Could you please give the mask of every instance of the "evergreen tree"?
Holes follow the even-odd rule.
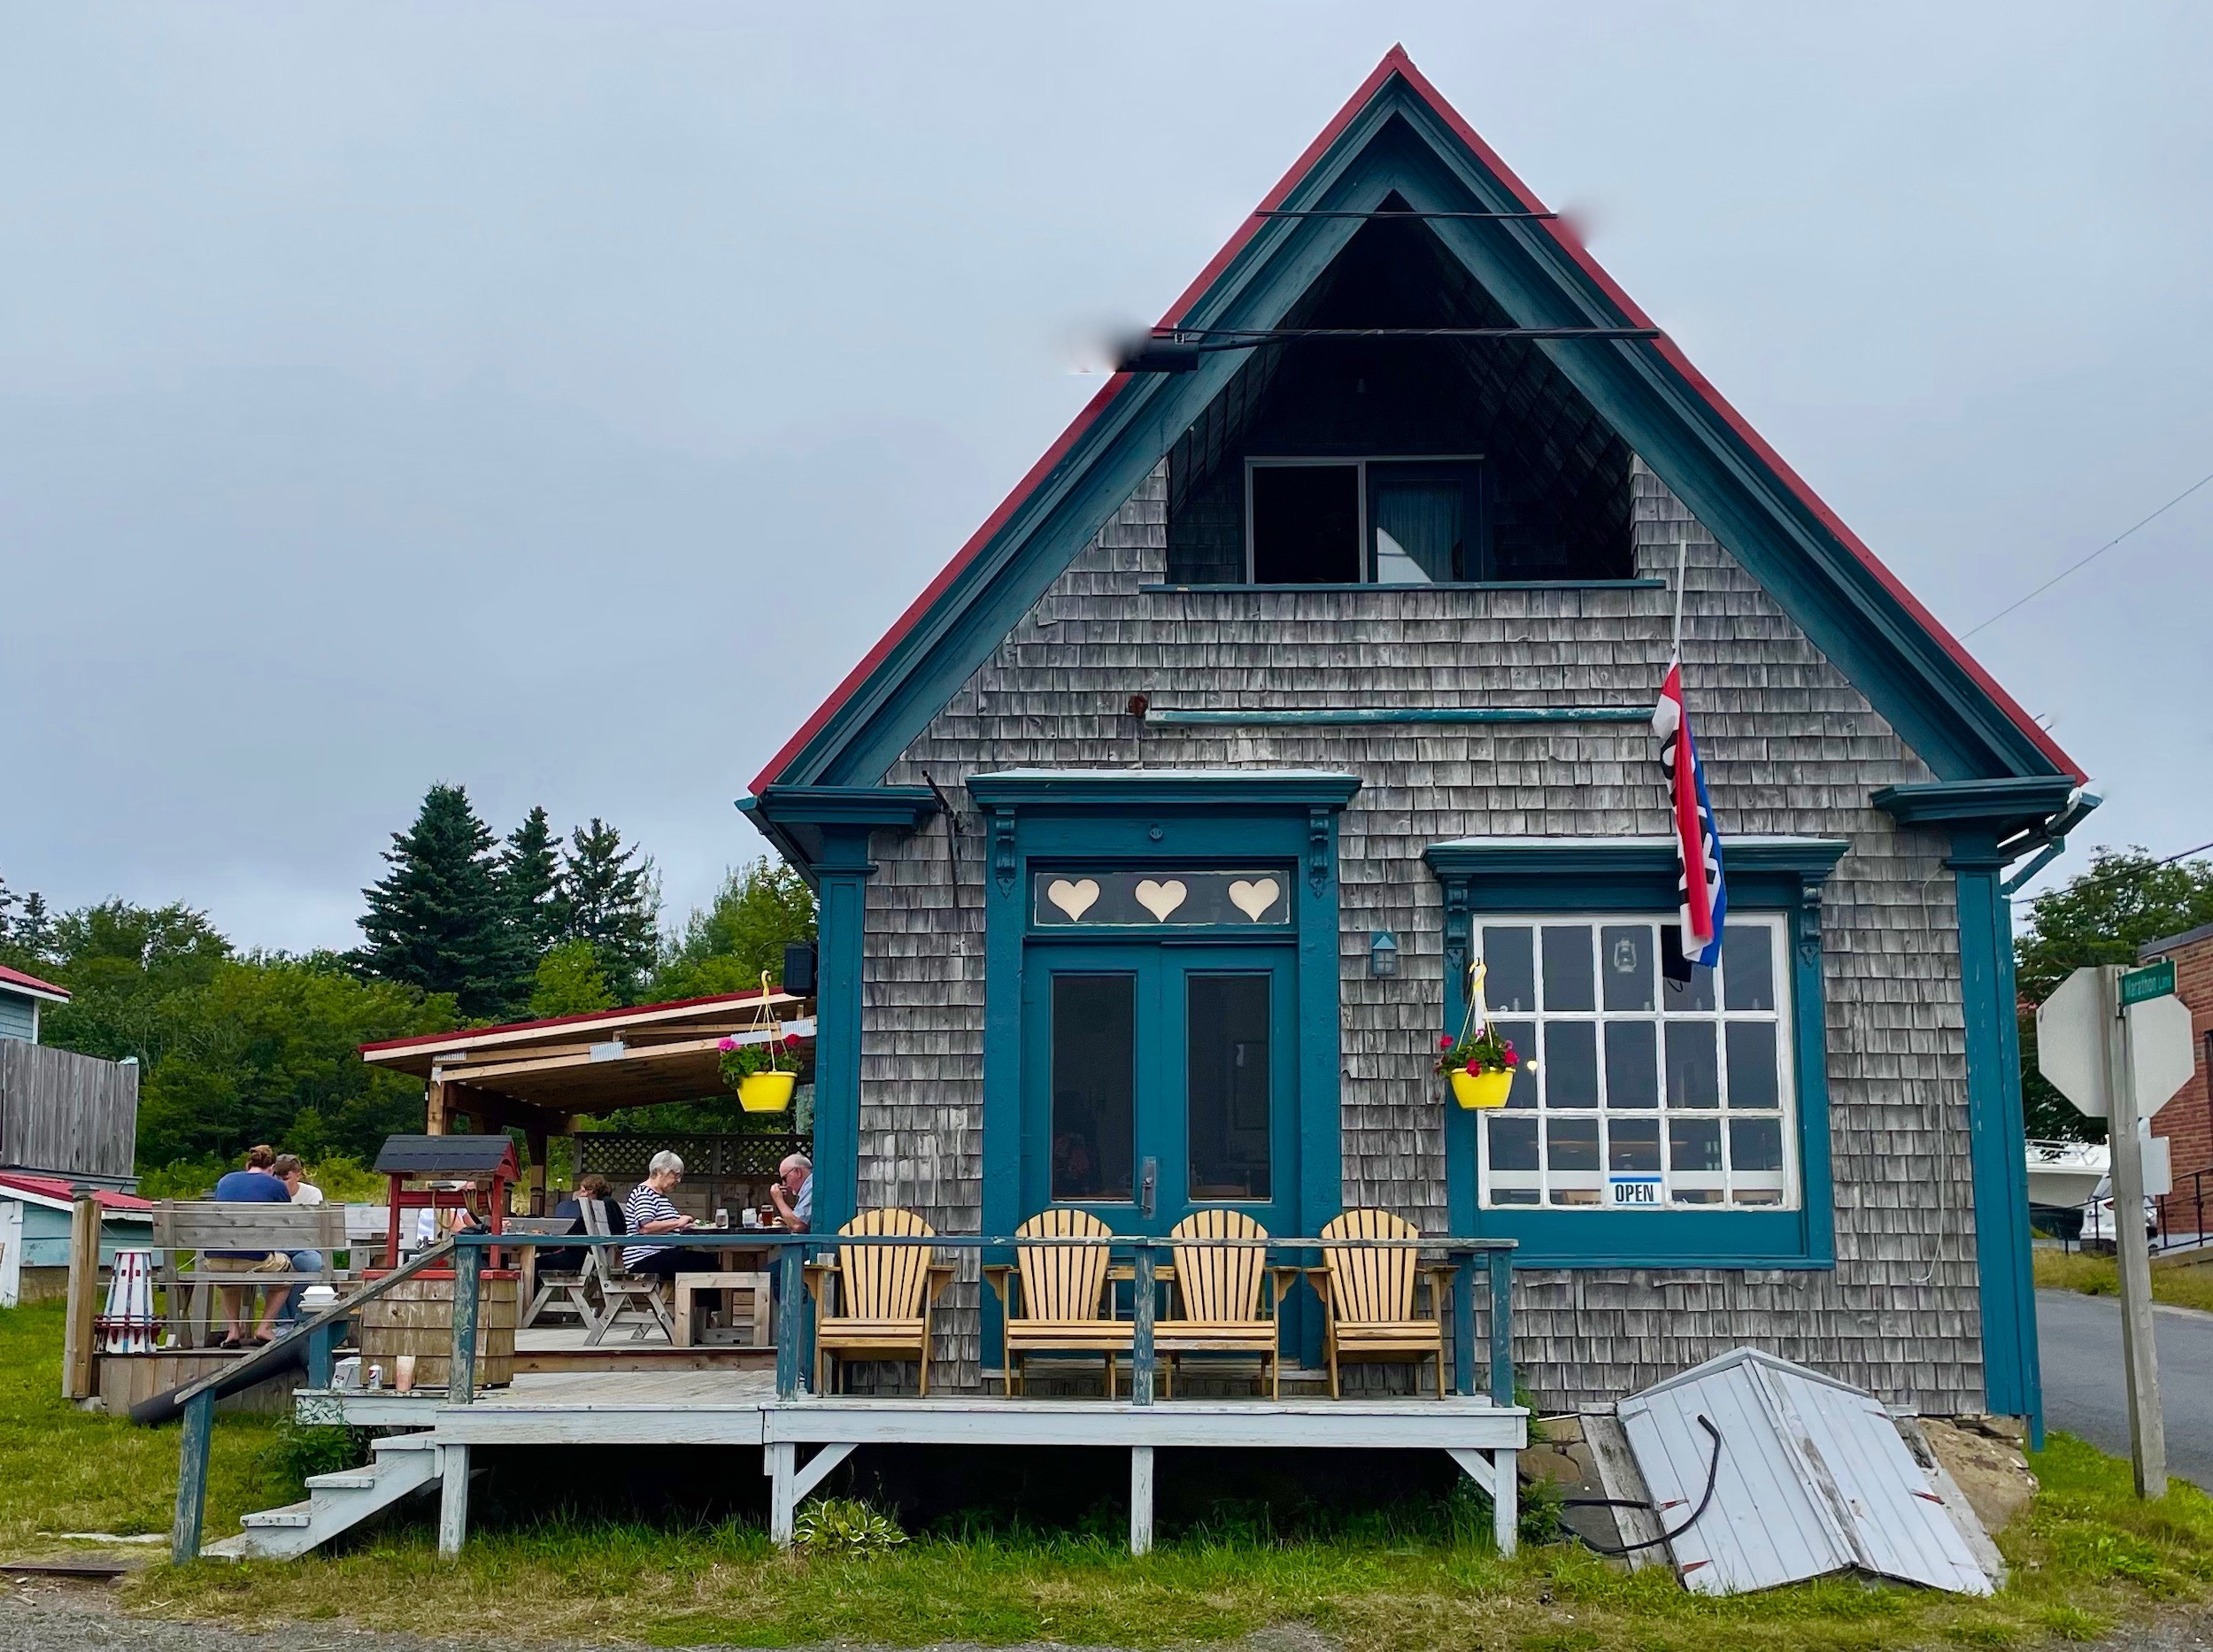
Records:
[[[497,879],[510,918],[527,953],[526,974],[532,973],[551,946],[559,940],[563,925],[559,876],[559,838],[551,830],[545,808],[535,806],[505,843],[499,858]]]
[[[559,895],[564,939],[588,941],[606,984],[621,1002],[633,1002],[657,958],[659,895],[651,859],[623,845],[618,830],[594,816],[588,825],[575,828],[565,853]]]
[[[413,828],[393,835],[393,846],[382,855],[391,870],[364,892],[369,910],[359,921],[367,942],[352,955],[355,967],[364,975],[408,985],[428,993],[451,993],[465,1017],[498,1017],[517,1008],[518,985],[529,978],[497,874],[493,837],[459,785],[433,784]]]

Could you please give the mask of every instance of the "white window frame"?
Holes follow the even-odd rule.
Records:
[[[1483,453],[1382,454],[1280,456],[1248,456],[1245,461],[1244,513],[1244,567],[1245,584],[1257,583],[1255,570],[1253,475],[1257,469],[1307,467],[1352,467],[1355,469],[1360,579],[1354,583],[1390,590],[1423,589],[1418,584],[1381,584],[1374,578],[1374,553],[1372,529],[1369,518],[1368,467],[1376,464],[1483,465],[1486,459]],[[1450,583],[1478,583],[1455,580]]]
[[[1537,1007],[1525,1010],[1487,1007],[1492,1022],[1536,1027],[1535,1047],[1517,1051],[1525,1059],[1541,1055],[1546,1023],[1593,1024],[1600,1101],[1596,1108],[1550,1108],[1542,1060],[1535,1075],[1539,1105],[1485,1112],[1478,1131],[1477,1193],[1480,1208],[1522,1213],[1623,1209],[1610,1200],[1609,1122],[1617,1117],[1659,1122],[1662,1212],[1796,1212],[1805,1206],[1800,1162],[1790,925],[1783,913],[1730,912],[1727,928],[1759,926],[1769,930],[1773,1010],[1730,1010],[1726,1006],[1726,956],[1712,976],[1713,1009],[1670,1012],[1658,965],[1672,915],[1635,912],[1538,912],[1477,914],[1473,938],[1479,956],[1487,929],[1523,928],[1531,930]],[[1653,1024],[1659,1093],[1654,1108],[1608,1108],[1605,1026],[1617,1022]],[[1685,1022],[1712,1024],[1716,1028],[1716,1106],[1711,1108],[1671,1108],[1667,1101],[1666,1025]],[[1604,1006],[1603,930],[1639,925],[1654,931],[1654,1008],[1649,1010],[1608,1010]],[[1727,1025],[1742,1022],[1775,1025],[1777,1108],[1757,1109],[1730,1108]],[[1593,963],[1593,1009],[1552,1011],[1544,1007],[1543,930],[1547,927],[1587,929]],[[1723,1170],[1675,1172],[1669,1122],[1678,1119],[1714,1120],[1720,1129]],[[1597,1170],[1553,1171],[1548,1121],[1554,1118],[1600,1121]],[[1780,1170],[1735,1170],[1731,1120],[1777,1119],[1783,1153]],[[1539,1162],[1537,1170],[1495,1170],[1492,1164],[1492,1130],[1499,1120],[1536,1120]],[[1717,1201],[1679,1200],[1677,1191],[1717,1193]],[[1739,1193],[1777,1196],[1764,1202],[1739,1200]],[[1558,1193],[1592,1195],[1576,1201],[1555,1200]],[[1519,1200],[1500,1200],[1500,1192],[1523,1194]]]

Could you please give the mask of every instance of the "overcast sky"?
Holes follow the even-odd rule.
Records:
[[[1964,631],[2213,470],[2213,8],[2201,4],[1344,4],[1036,6],[62,5],[6,0],[0,31],[0,876],[63,907],[108,897],[196,903],[246,945],[345,946],[380,852],[433,780],[461,781],[499,832],[542,801],[561,824],[601,814],[653,853],[677,914],[760,845],[731,807],[745,782],[1006,491],[1099,382],[1069,374],[1066,337],[1102,317],[1156,317],[1396,39],[1538,193],[1581,215],[1599,258],[1937,614]],[[2213,485],[1971,644],[2096,777],[2109,799],[2086,838],[2177,852],[2213,837]]]

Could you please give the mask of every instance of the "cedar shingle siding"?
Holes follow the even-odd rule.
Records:
[[[1145,728],[1124,707],[1139,692],[1159,707],[1649,704],[1668,657],[1670,597],[1665,590],[1141,593],[1166,574],[1166,467],[1114,518],[883,778],[905,785],[930,776],[952,794],[970,773],[1022,767],[1307,767],[1356,771],[1365,782],[1341,823],[1344,1201],[1398,1210],[1434,1231],[1446,1223],[1441,1100],[1430,1069],[1442,1004],[1440,890],[1419,857],[1431,842],[1472,834],[1615,835],[1669,830],[1653,740],[1641,726]],[[1854,845],[1825,887],[1823,915],[1837,1249],[1835,1271],[1532,1270],[1517,1275],[1515,1361],[1546,1409],[1617,1396],[1747,1342],[1866,1386],[1886,1401],[1940,1414],[1983,1409],[1957,938],[1943,837],[1900,829],[1866,801],[1875,788],[1933,778],[1885,722],[1652,474],[1638,467],[1634,504],[1637,574],[1672,580],[1679,544],[1689,546],[1685,681],[1722,831],[1847,838]],[[867,892],[859,1202],[911,1206],[946,1231],[977,1231],[980,1215],[984,838],[973,814],[963,819],[960,911],[950,907],[942,821],[907,839],[880,833]],[[956,1286],[941,1353],[977,1381],[975,1283]],[[1369,933],[1381,927],[1400,937],[1402,976],[1378,982],[1366,973]]]

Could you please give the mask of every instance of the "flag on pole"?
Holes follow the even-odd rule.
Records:
[[[1678,848],[1681,949],[1687,962],[1712,967],[1720,958],[1726,902],[1722,850],[1684,700],[1679,656],[1670,660],[1653,718],[1652,728],[1661,742],[1661,761],[1669,784],[1671,817]]]

